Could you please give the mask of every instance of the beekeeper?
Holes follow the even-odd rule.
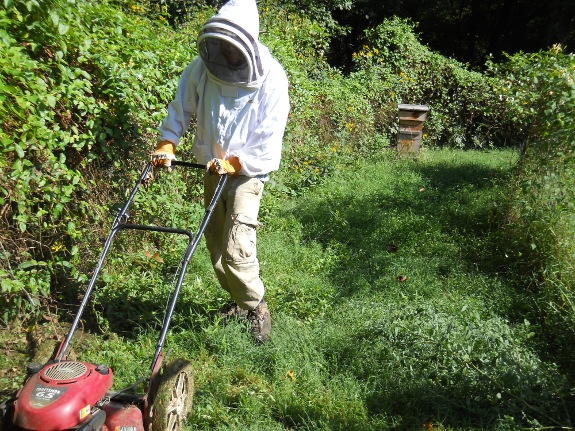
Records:
[[[152,163],[156,166],[168,166],[175,157],[176,149],[193,116],[198,120],[192,151],[198,163],[206,164],[207,172],[204,181],[204,200],[207,205],[212,197],[220,174],[229,174],[230,178],[205,233],[206,242],[214,269],[221,286],[228,291],[233,302],[221,312],[226,316],[247,317],[251,322],[251,334],[257,342],[265,342],[271,337],[271,317],[264,296],[265,290],[259,272],[259,264],[256,252],[256,229],[258,225],[258,214],[264,185],[272,171],[277,170],[280,164],[283,136],[289,111],[288,82],[285,72],[266,47],[259,42],[259,17],[255,0],[229,0],[201,29],[197,41],[199,55],[183,70],[175,97],[168,107],[168,114],[160,126],[157,149],[152,153]]]

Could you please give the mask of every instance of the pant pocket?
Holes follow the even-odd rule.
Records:
[[[227,243],[227,259],[232,262],[237,263],[250,263],[256,261],[256,229],[259,225],[258,221],[246,216],[242,214],[236,214],[231,216],[233,223],[229,235]]]

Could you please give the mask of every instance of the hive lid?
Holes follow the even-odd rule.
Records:
[[[429,111],[429,107],[425,105],[407,104],[399,104],[398,107],[399,110],[414,111],[420,111],[425,112]]]

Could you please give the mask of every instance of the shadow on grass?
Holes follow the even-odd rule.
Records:
[[[414,164],[410,168],[410,177],[404,182],[400,179],[394,184],[382,183],[380,188],[369,187],[371,191],[368,196],[361,193],[361,187],[354,192],[354,183],[345,193],[323,199],[313,199],[311,204],[297,208],[296,215],[304,229],[305,239],[316,241],[327,247],[335,245],[343,246],[343,259],[337,267],[333,269],[332,276],[341,287],[340,296],[353,296],[361,285],[372,285],[392,269],[394,262],[407,255],[424,257],[433,262],[438,276],[447,276],[457,267],[465,266],[476,271],[479,269],[490,275],[499,272],[500,259],[490,241],[496,229],[497,212],[499,207],[495,199],[493,180],[502,178],[505,174],[503,170],[470,163],[454,163]],[[378,180],[367,176],[365,182],[373,182]]]

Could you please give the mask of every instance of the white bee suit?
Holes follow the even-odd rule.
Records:
[[[255,0],[231,0],[222,7],[218,13],[209,19],[200,32],[197,43],[199,55],[183,70],[175,98],[168,106],[168,114],[159,129],[159,142],[168,141],[177,146],[193,115],[197,117],[197,128],[193,145],[193,153],[198,162],[204,164],[215,158],[224,160],[237,157],[241,165],[238,176],[229,179],[205,232],[206,242],[215,272],[222,287],[229,292],[236,304],[246,310],[253,310],[262,303],[264,287],[259,274],[259,264],[256,253],[256,228],[259,224],[257,220],[264,184],[270,172],[277,170],[280,164],[283,136],[289,111],[288,84],[287,76],[279,63],[273,59],[268,49],[258,41],[259,17]],[[213,195],[218,176],[207,174],[204,183],[204,197],[207,205]],[[229,57],[229,49],[235,54]]]
[[[278,169],[281,157],[282,141],[289,109],[288,80],[282,67],[271,55],[268,49],[258,41],[259,18],[255,0],[230,0],[204,26],[198,38],[199,57],[193,60],[182,73],[175,99],[168,105],[168,114],[160,128],[159,141],[170,141],[177,146],[181,137],[185,132],[193,115],[197,116],[197,128],[193,148],[194,155],[199,163],[206,163],[213,158],[226,159],[233,156],[238,157],[241,164],[240,176],[263,176]],[[246,61],[242,67],[234,68],[223,63],[218,44],[222,40],[231,43],[244,53]]]

